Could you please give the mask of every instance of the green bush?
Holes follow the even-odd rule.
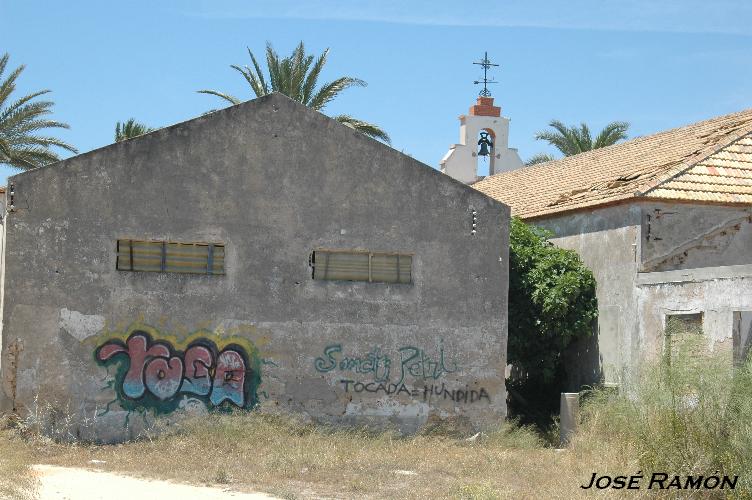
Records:
[[[508,361],[523,371],[528,378],[539,378],[548,383],[556,376],[562,353],[572,341],[592,334],[593,321],[597,316],[597,305],[595,295],[595,280],[590,270],[586,268],[575,252],[554,246],[548,239],[552,235],[543,229],[527,225],[517,218],[512,218],[510,234],[509,338]]]
[[[510,232],[510,263],[508,361],[515,369],[514,376],[508,384],[512,398],[509,410],[527,422],[541,423],[556,412],[559,394],[565,377],[562,356],[567,347],[574,341],[592,334],[594,320],[597,316],[597,305],[595,293],[595,280],[592,273],[582,262],[575,252],[554,246],[548,239],[552,234],[542,229],[527,225],[517,218],[512,218]]]
[[[704,342],[704,337],[691,334],[674,339],[671,355],[644,368],[635,386],[625,394],[602,391],[594,391],[583,405],[583,425],[580,438],[595,446],[618,445],[636,455],[645,477],[657,471],[672,475],[739,475],[739,481],[733,495],[752,499],[752,409],[752,360],[743,366],[733,368],[728,353],[710,353],[700,348]],[[670,325],[669,329],[672,337],[676,337],[678,325]]]

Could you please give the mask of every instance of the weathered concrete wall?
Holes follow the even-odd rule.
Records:
[[[134,434],[157,413],[179,414],[238,403],[247,408],[258,402],[262,410],[292,410],[329,422],[393,424],[409,432],[433,418],[456,417],[480,428],[505,416],[508,208],[418,162],[279,95],[272,95],[13,177],[18,209],[8,217],[3,340],[23,338],[16,379],[16,404],[28,408],[36,398],[67,406],[77,416],[82,436],[119,440]],[[226,276],[214,276],[116,271],[116,240],[121,238],[226,244]],[[319,248],[413,252],[413,285],[313,281],[308,261],[310,251]],[[222,370],[233,363],[245,364],[245,380],[223,385]],[[477,210],[478,233],[470,235],[472,209]],[[179,374],[178,367],[188,367],[195,379]],[[215,376],[213,389],[198,386]]]
[[[596,277],[599,308],[597,342],[585,342],[569,356],[570,369],[574,374],[574,386],[586,383],[600,370],[604,381],[625,384],[643,360],[653,358],[663,349],[663,331],[667,314],[703,313],[703,328],[710,347],[731,351],[733,311],[752,310],[752,209],[694,204],[641,201],[561,215],[532,222],[554,232],[556,245],[577,251]],[[600,368],[592,366],[597,358]]]
[[[642,232],[643,236],[641,271],[645,272],[736,265],[752,264],[752,207],[731,207],[678,203],[644,203],[643,208]]]
[[[637,311],[640,322],[639,331],[643,333],[646,354],[652,358],[664,348],[663,330],[668,315],[701,313],[703,317],[702,325],[708,348],[713,351],[719,351],[728,356],[729,364],[733,361],[734,346],[733,337],[735,312],[752,311],[752,266],[728,266],[720,268],[711,267],[680,271],[641,273],[638,278]]]
[[[638,313],[648,353],[662,352],[663,336],[655,333],[663,331],[667,314],[703,314],[703,332],[711,349],[719,349],[727,353],[731,362],[733,354],[733,311],[752,311],[752,276],[750,270],[752,263],[752,207],[735,207],[680,203],[643,203],[643,235],[640,274],[638,278]]]
[[[594,383],[601,380],[610,383],[623,383],[627,369],[639,361],[640,346],[633,334],[636,328],[635,305],[635,282],[637,270],[640,240],[640,207],[635,205],[622,205],[575,213],[531,222],[553,232],[556,237],[552,240],[558,246],[576,251],[587,267],[592,270],[597,282],[596,292],[599,309],[599,317],[594,342],[583,342],[578,353],[570,353],[570,358],[576,365],[567,367],[571,377],[572,390],[578,390],[580,386]]]
[[[3,214],[0,218],[0,387],[4,384],[2,375],[3,373],[3,361],[5,349],[1,332],[2,328],[3,295],[2,292],[5,275],[4,277],[5,236],[6,204],[6,194],[4,188],[0,194],[0,214]],[[12,406],[12,402],[6,396],[6,391],[0,389],[0,408]]]

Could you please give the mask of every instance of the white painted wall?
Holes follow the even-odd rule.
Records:
[[[460,142],[451,146],[449,150],[441,160],[440,167],[442,172],[464,183],[472,183],[478,179],[478,158],[477,154],[479,134],[484,130],[491,130],[494,144],[490,158],[489,175],[519,168],[524,165],[518,154],[517,149],[508,147],[509,119],[505,117],[462,115],[460,119]]]

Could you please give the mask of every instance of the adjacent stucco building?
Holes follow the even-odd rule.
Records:
[[[710,348],[728,351],[729,358],[740,359],[749,351],[752,310],[752,109],[558,160],[488,177],[473,185],[476,189],[510,205],[514,216],[553,231],[555,244],[577,251],[596,277],[599,312],[597,335],[589,345],[581,345],[570,359],[570,371],[575,372],[571,389],[602,379],[609,383],[625,383],[643,359],[649,358],[664,350],[664,324],[672,314],[702,327]]]
[[[85,438],[115,440],[135,435],[158,414],[175,415],[236,407],[291,411],[326,422],[392,425],[409,432],[434,419],[456,418],[480,429],[504,418],[509,207],[282,95],[274,94],[11,177],[6,218],[0,410],[30,411],[38,401],[73,417],[74,431]]]

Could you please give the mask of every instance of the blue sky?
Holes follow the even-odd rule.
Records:
[[[216,98],[195,93],[198,89],[211,88],[251,98],[244,81],[229,65],[249,63],[246,47],[261,55],[267,39],[284,55],[302,39],[314,53],[331,47],[325,80],[346,74],[367,80],[369,87],[350,89],[324,111],[330,114],[347,113],[383,126],[393,138],[393,146],[434,167],[458,136],[458,115],[467,112],[479,90],[471,82],[482,74],[472,63],[486,51],[501,66],[492,74],[500,83],[491,87],[497,103],[511,120],[510,145],[518,148],[523,159],[552,149],[533,138],[553,118],[569,123],[587,122],[594,130],[615,119],[631,122],[630,136],[643,135],[752,106],[752,2],[723,0],[711,2],[694,0],[602,0],[466,2],[417,0],[347,1],[323,0],[258,2],[254,1],[100,1],[40,2],[0,0],[0,52],[11,53],[11,66],[28,65],[18,84],[18,95],[49,87],[56,103],[54,118],[70,123],[71,129],[57,134],[84,152],[112,142],[115,123],[133,117],[156,128],[189,119],[221,104]],[[0,181],[13,171],[0,168]]]

